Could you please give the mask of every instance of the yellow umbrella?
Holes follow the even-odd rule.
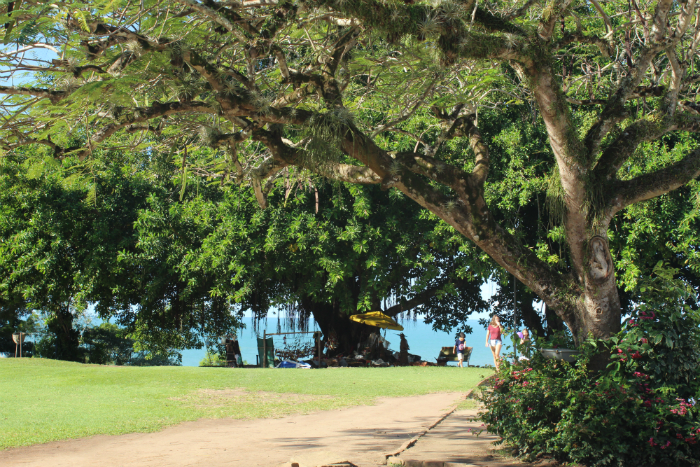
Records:
[[[366,313],[349,316],[351,320],[384,329],[389,329],[401,331],[405,329],[392,318],[378,310]]]

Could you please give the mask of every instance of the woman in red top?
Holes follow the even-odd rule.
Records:
[[[486,339],[486,346],[491,348],[493,355],[496,369],[498,372],[500,361],[500,354],[502,343],[501,335],[504,330],[500,323],[500,319],[496,314],[492,318],[487,330]]]

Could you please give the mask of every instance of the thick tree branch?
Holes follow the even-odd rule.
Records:
[[[606,37],[611,37],[613,33],[613,28],[610,19],[601,6],[597,0],[590,0],[594,6],[598,13],[603,19],[606,27]]]
[[[383,180],[367,167],[350,165],[348,164],[335,164],[327,167],[320,167],[315,170],[317,173],[327,178],[334,180],[348,183],[365,184],[379,184]]]
[[[490,162],[488,147],[483,140],[479,131],[474,122],[476,118],[474,114],[463,116],[459,116],[463,108],[463,104],[458,104],[449,115],[437,108],[432,109],[434,114],[444,122],[444,130],[430,153],[431,155],[435,155],[444,141],[457,137],[464,137],[468,138],[470,146],[475,155],[475,165],[471,177],[455,167],[451,169],[458,172],[449,175],[448,180],[453,180],[451,187],[459,192],[460,190],[455,184],[470,178],[470,183],[474,184],[482,190],[485,181],[488,175]],[[438,168],[438,172],[444,171],[444,163],[431,163]],[[436,175],[431,175],[432,179]]]
[[[573,2],[573,0],[550,0],[545,7],[542,14],[543,21],[540,24],[538,30],[539,35],[543,40],[547,41],[551,39],[556,25],[565,14]]]
[[[700,149],[696,149],[680,161],[665,168],[652,173],[642,175],[630,180],[618,181],[612,194],[608,214],[610,218],[617,212],[627,206],[656,197],[674,190],[684,185],[690,181],[700,176]]]
[[[446,185],[455,190],[463,191],[463,181],[468,178],[469,174],[454,166],[439,159],[412,152],[400,152],[395,155],[395,160],[411,172],[425,176],[436,182]]]
[[[683,83],[683,79],[686,73],[685,66],[682,66],[674,48],[669,47],[666,51],[666,54],[669,61],[671,72],[671,81],[660,108],[669,116],[672,116],[676,110],[679,96]]]
[[[383,313],[391,317],[395,317],[401,313],[411,310],[416,307],[424,304],[430,300],[441,289],[446,285],[444,284],[438,284],[438,285],[424,289],[420,292],[416,293],[411,299],[405,300],[384,310]]]
[[[487,144],[483,140],[481,135],[473,120],[471,118],[466,122],[465,129],[469,138],[470,145],[475,155],[475,164],[472,173],[473,180],[482,190],[489,173],[490,166],[489,151]]]
[[[132,127],[141,131],[142,127],[138,124],[160,117],[166,117],[172,115],[184,113],[205,113],[216,114],[216,109],[211,108],[208,104],[200,102],[171,102],[167,103],[154,103],[151,107],[146,107],[130,109],[116,108],[109,113],[101,114],[99,116],[112,119],[111,123],[105,125],[89,137],[89,147],[85,147],[66,149],[53,146],[60,159],[70,154],[82,160],[90,154],[93,144],[99,144],[122,129],[129,133]],[[27,139],[25,144],[39,143],[38,141]]]
[[[369,0],[359,3],[340,0],[307,0],[308,4],[320,7],[329,7],[359,20],[363,26],[382,31],[393,41],[405,35],[423,40],[426,32],[420,21],[411,20],[415,18],[423,18],[431,23],[439,36],[438,43],[447,63],[453,63],[458,57],[471,58],[485,58],[518,59],[521,54],[517,51],[520,46],[517,40],[506,40],[501,34],[524,36],[525,32],[521,28],[495,16],[483,8],[477,7],[473,15],[474,23],[487,31],[494,32],[485,34],[472,31],[460,18],[454,18],[453,14],[444,11],[442,6],[434,7],[416,4],[410,5],[388,4],[373,0]],[[472,12],[475,0],[469,0],[463,10]]]
[[[573,313],[571,304],[563,303],[561,296],[557,297],[555,291],[565,287],[575,287],[570,277],[562,275],[552,270],[529,249],[523,245],[496,222],[483,197],[483,190],[473,181],[471,176],[463,177],[463,172],[459,174],[453,184],[460,195],[457,199],[452,199],[424,181],[422,177],[407,170],[403,164],[395,165],[391,157],[357,129],[347,133],[342,148],[349,155],[369,167],[381,178],[383,187],[394,187],[444,220],[458,231],[473,241],[496,261],[556,309],[565,311],[561,313]],[[442,175],[440,182],[450,187],[448,175]],[[406,158],[405,152],[400,158]]]
[[[622,165],[636,150],[640,143],[656,139],[668,131],[669,125],[644,119],[633,123],[623,130],[620,134],[603,152],[601,156],[598,160],[593,170],[594,176],[599,180],[604,180],[614,176]]]
[[[645,119],[636,121],[623,130],[620,134],[603,152],[593,169],[594,177],[601,181],[612,178],[626,161],[633,155],[640,143],[655,140],[669,132],[678,130],[692,132],[700,132],[700,117],[689,113],[675,113],[674,115],[663,118],[657,114]]]
[[[666,88],[663,86],[638,86],[636,91],[629,95],[628,99],[635,99],[647,97],[655,97],[662,96]],[[596,99],[577,99],[573,97],[567,96],[566,99],[570,104],[585,106],[594,105],[606,105],[609,100],[600,98]]]
[[[215,2],[205,2],[209,5],[200,3],[194,0],[175,0],[177,2],[187,6],[210,19],[224,28],[235,36],[243,44],[249,42],[243,33],[235,26],[234,22],[240,24],[242,19],[238,14],[230,10],[224,9],[221,5],[216,9],[223,10],[224,14],[220,14],[211,7]]]
[[[52,104],[56,104],[66,97],[69,94],[64,91],[57,91],[46,89],[29,87],[31,88],[0,86],[0,94],[15,95],[23,95],[39,97],[49,99]]]
[[[590,164],[584,147],[579,135],[568,103],[551,64],[551,57],[545,56],[539,59],[533,60],[522,66],[515,67],[529,82],[546,127],[552,150],[556,159],[559,178],[564,192],[564,202],[566,207],[565,230],[570,249],[573,269],[579,282],[584,284],[587,237],[588,219],[584,208],[588,200],[588,195],[585,176]]]
[[[285,167],[289,165],[295,165],[309,170],[330,179],[343,182],[365,184],[378,184],[383,180],[368,167],[337,163],[315,165],[309,164],[308,159],[303,157],[304,150],[291,146],[291,142],[287,141],[274,131],[255,130],[253,138],[265,144],[271,152],[273,157],[259,167],[255,169],[255,175],[260,178],[266,178]]]
[[[172,40],[165,38],[153,39],[125,28],[113,26],[102,22],[87,23],[91,34],[95,36],[109,36],[105,39],[91,41],[87,40],[83,41],[82,45],[86,47],[88,51],[88,57],[93,59],[102,54],[112,46],[132,41],[138,43],[143,50],[152,51],[162,51],[168,49]],[[83,27],[77,23],[71,23],[71,27],[76,30],[81,31]]]

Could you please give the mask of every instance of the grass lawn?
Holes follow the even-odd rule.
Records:
[[[346,368],[321,370],[239,369],[185,367],[115,367],[26,358],[28,359],[0,359],[0,449],[92,435],[155,431],[169,425],[201,418],[253,418],[274,417],[371,403],[380,396],[398,397],[439,392],[466,391],[491,374],[492,370],[477,368],[434,367],[372,368]]]

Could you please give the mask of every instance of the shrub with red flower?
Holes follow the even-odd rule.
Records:
[[[700,464],[700,405],[694,406],[700,395],[700,314],[686,307],[662,312],[642,309],[627,324],[620,333],[606,342],[590,341],[580,348],[582,354],[575,364],[546,360],[538,353],[524,367],[522,363],[511,365],[506,362],[502,365],[498,383],[490,393],[484,393],[483,400],[488,410],[482,417],[489,431],[497,433],[505,443],[530,460],[546,454],[560,461],[593,466],[599,465],[638,466],[696,466]],[[610,357],[608,369],[597,373],[591,372],[587,366],[591,356],[606,351]]]

